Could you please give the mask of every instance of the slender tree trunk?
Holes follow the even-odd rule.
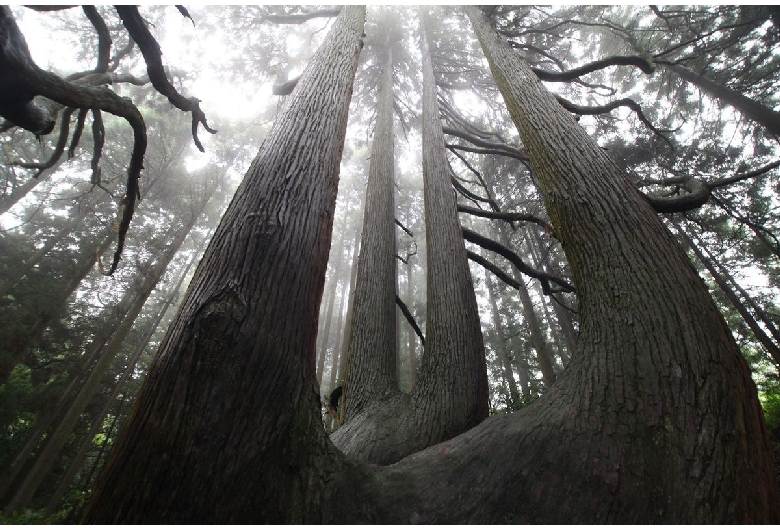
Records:
[[[345,418],[347,422],[361,412],[369,402],[383,397],[397,389],[396,312],[396,262],[394,180],[393,99],[392,54],[387,50],[381,84],[377,97],[376,118],[366,194],[362,235],[358,260],[350,338],[347,361],[347,380]]]
[[[411,394],[404,394],[392,387],[386,375],[367,376],[380,391],[373,391],[372,400],[361,400],[362,410],[348,418],[347,422],[331,436],[332,442],[346,454],[367,462],[382,464],[396,462],[405,456],[466,431],[486,418],[488,414],[488,389],[484,350],[476,301],[449,173],[438,107],[435,80],[428,40],[423,26],[420,39],[423,59],[423,111],[422,122],[424,195],[426,220],[428,317],[426,343],[420,380]],[[349,410],[352,391],[352,376],[365,370],[392,376],[395,361],[386,359],[366,362],[359,369],[350,362],[350,380],[347,392]],[[383,363],[382,372],[370,363]]]
[[[502,365],[504,378],[508,385],[510,401],[509,408],[513,410],[517,409],[520,402],[520,397],[508,353],[505,338],[498,308],[496,301],[495,287],[491,281],[490,275],[486,269],[485,274],[485,278],[488,296],[496,339],[496,350],[498,358]]]
[[[6,277],[0,284],[0,298],[4,297],[17,283],[37,265],[44,256],[66,236],[70,234],[76,226],[80,224],[86,210],[83,208],[74,216],[54,235],[48,238],[42,247],[36,251],[24,261],[7,273]]]
[[[718,270],[711,260],[707,258],[699,247],[685,232],[679,225],[676,225],[679,236],[691,250],[697,258],[709,272],[715,282],[752,332],[758,341],[772,357],[777,365],[780,366],[780,348],[777,343],[770,338],[758,323],[734,290],[732,289],[727,280]]]
[[[342,279],[341,277],[344,260],[344,251],[343,246],[346,242],[345,230],[349,213],[349,194],[347,194],[347,201],[343,220],[339,232],[341,235],[339,242],[336,247],[337,253],[330,288],[325,290],[327,299],[326,308],[326,316],[324,320],[324,324],[320,321],[321,332],[318,332],[318,346],[317,381],[321,386],[326,357],[328,350],[330,334],[332,323],[333,310],[338,291],[338,285]]]
[[[117,315],[116,326],[104,327],[88,349],[89,353],[86,357],[97,357],[97,361],[91,370],[74,401],[46,443],[14,496],[6,507],[7,516],[28,506],[43,481],[50,471],[62,448],[67,442],[78,420],[90,402],[101,383],[145,303],[202,212],[213,193],[213,188],[194,208],[189,221],[177,229],[174,237],[163,253],[149,269],[139,288],[128,290],[119,306],[120,310]]]
[[[410,393],[414,389],[416,382],[416,335],[411,326],[407,326],[407,339],[409,359],[409,389]],[[412,301],[413,294],[412,285],[412,276],[411,272],[412,268],[411,264],[407,263],[406,266],[406,302],[411,312],[413,313],[412,306],[413,306]]]
[[[466,8],[497,83],[529,154],[551,219],[569,261],[580,301],[581,323],[578,352],[567,371],[565,384],[556,385],[533,410],[545,412],[544,432],[535,431],[537,442],[555,433],[555,444],[548,445],[546,461],[557,462],[555,475],[537,476],[552,492],[583,479],[590,484],[572,498],[534,501],[517,508],[539,520],[641,521],[645,523],[665,521],[731,522],[778,521],[777,485],[763,416],[747,365],[706,288],[678,244],[620,170],[545,89],[520,57],[497,35],[477,8]]]
[[[312,520],[324,499],[312,485],[311,464],[323,457],[324,443],[316,381],[316,330],[329,250],[341,158],[354,76],[362,43],[365,8],[346,5],[300,79],[227,210],[197,270],[184,301],[163,342],[125,426],[101,475],[85,512],[86,522],[244,522]],[[278,406],[290,399],[306,404],[301,407]],[[257,390],[274,388],[275,396]]]
[[[58,170],[64,159],[60,159],[53,167],[43,170],[37,178],[31,177],[26,180],[23,184],[14,188],[10,195],[0,199],[0,216],[8,211],[19,201],[23,198],[40,183],[45,181]]]
[[[334,344],[333,365],[328,389],[328,393],[332,392],[335,388],[338,382],[344,383],[346,375],[347,359],[347,354],[351,332],[351,325],[353,312],[354,296],[357,274],[357,262],[360,245],[360,234],[358,234],[353,245],[353,249],[352,258],[350,262],[350,271],[349,283],[345,285],[345,291],[343,291],[338,314],[340,323],[342,323],[338,337],[339,340]],[[342,322],[343,306],[346,299],[347,308]],[[339,411],[343,420],[343,408]]]
[[[664,67],[672,71],[684,80],[694,85],[708,95],[731,106],[747,118],[763,126],[772,134],[780,136],[780,113],[723,85],[714,82],[678,64],[664,64]]]
[[[512,264],[513,274],[519,284],[517,290],[521,303],[521,307],[524,319],[528,326],[532,345],[536,353],[538,366],[541,371],[546,390],[548,389],[556,382],[556,375],[553,366],[553,358],[547,342],[542,332],[541,324],[526,284],[524,276],[516,266]],[[503,227],[499,227],[499,231],[502,242],[507,247],[511,246],[509,240]]]

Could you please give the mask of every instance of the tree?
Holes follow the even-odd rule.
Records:
[[[455,197],[451,187],[437,102],[433,68],[426,31],[423,27],[420,38],[423,60],[423,170],[428,268],[427,289],[428,302],[427,337],[419,381],[409,395],[400,392],[396,379],[395,317],[389,293],[395,293],[395,281],[374,294],[386,304],[383,324],[386,328],[384,349],[376,345],[371,350],[361,343],[350,345],[350,373],[347,392],[347,422],[332,435],[333,443],[346,454],[371,463],[390,464],[412,453],[466,431],[488,416],[488,392],[483,343],[474,291],[457,216]],[[392,260],[394,256],[394,240],[385,235],[384,260]],[[352,342],[364,332],[375,333],[371,328],[361,329],[361,321],[353,320]],[[351,412],[354,387],[359,398],[355,412]],[[353,363],[358,369],[358,386],[353,384]],[[392,229],[392,221],[386,215],[384,230]],[[375,319],[375,313],[366,313],[364,319]],[[363,234],[371,233],[372,225],[366,225]],[[367,220],[371,203],[366,199]],[[355,315],[359,311],[357,293]]]
[[[87,522],[321,522],[338,523],[515,522],[779,522],[780,506],[766,429],[748,366],[704,283],[657,213],[660,202],[636,190],[651,180],[684,187],[687,175],[675,183],[657,177],[672,149],[611,149],[632,172],[628,178],[571,115],[595,112],[550,95],[539,80],[562,77],[530,68],[476,7],[467,13],[504,101],[496,96],[486,106],[497,127],[476,128],[444,98],[437,102],[435,85],[492,87],[470,40],[448,48],[430,46],[430,18],[421,43],[424,72],[422,116],[429,277],[428,330],[422,377],[407,402],[427,394],[434,400],[420,399],[421,448],[389,467],[363,463],[338,451],[321,427],[315,365],[317,313],[322,297],[346,110],[361,43],[362,11],[346,7],[297,86],[243,183],[204,258],[87,511]],[[462,236],[509,259],[523,273],[539,278],[545,296],[576,288],[580,334],[566,369],[537,401],[513,413],[479,420],[487,386],[479,326]],[[559,263],[534,257],[535,270],[516,253],[458,225],[453,186],[476,205],[489,204],[485,217],[541,223],[565,251],[574,284],[552,276]],[[529,179],[520,186],[503,185],[503,197],[539,193],[550,217],[501,212],[495,197],[478,197],[447,164],[446,150],[511,157]],[[394,404],[363,423],[370,404],[348,423],[366,429],[355,441],[386,444],[385,431],[405,445],[397,457],[417,449],[402,409]],[[579,8],[562,10],[550,18],[543,8],[528,8],[530,25],[544,17],[536,38],[523,39],[519,47],[553,63],[567,44],[555,45]],[[771,253],[772,224],[756,223],[762,197],[752,196],[749,209],[734,200],[726,205],[718,235],[749,226],[764,236],[759,252]],[[469,130],[452,132],[477,147],[444,144],[439,113]],[[510,7],[486,9],[505,27],[527,22]],[[514,135],[499,116],[508,109],[524,147],[510,146],[502,139]],[[467,255],[507,283],[518,282],[474,252]],[[686,169],[711,168],[715,144],[700,158],[692,157]],[[459,159],[481,182],[469,155]],[[441,23],[449,30],[465,20],[449,17]],[[287,22],[294,11],[281,8],[275,14]],[[451,419],[464,404],[471,416]],[[664,132],[638,118],[660,138]],[[580,79],[590,89],[604,88]],[[642,112],[627,102],[635,117]]]
[[[88,521],[159,519],[164,512],[170,520],[221,520],[248,521],[257,518],[256,506],[267,520],[310,520],[319,502],[309,484],[312,477],[301,475],[284,485],[282,478],[295,469],[307,474],[319,453],[310,451],[312,438],[322,434],[316,388],[315,360],[317,312],[321,300],[348,106],[359,52],[365,9],[347,6],[304,73],[223,218],[197,270],[179,314],[170,329],[141,392],[135,410],[102,473],[84,517]],[[275,396],[258,391],[264,387],[286,398],[296,396],[308,403],[303,416],[294,409],[278,408]],[[257,456],[273,453],[278,459],[256,468]],[[190,459],[212,462],[216,467],[191,466]],[[209,380],[208,384],[192,386],[196,373]],[[219,479],[209,469],[221,469]],[[255,499],[245,504],[245,494]],[[238,422],[230,426],[228,415]]]

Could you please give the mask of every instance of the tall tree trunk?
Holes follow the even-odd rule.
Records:
[[[724,522],[777,521],[780,505],[764,420],[748,368],[725,323],[690,261],[648,204],[601,149],[543,87],[525,63],[491,27],[477,8],[466,8],[497,83],[529,154],[551,219],[570,264],[580,302],[581,322],[578,353],[566,373],[566,380],[542,398],[534,411],[545,411],[546,420],[536,433],[536,444],[552,434],[545,461],[556,462],[554,474],[536,475],[551,491],[559,491],[572,483],[586,484],[575,497],[539,499],[517,507],[526,515],[541,520]]]
[[[43,246],[6,274],[5,278],[0,284],[0,298],[5,297],[15,285],[39,263],[44,256],[66,236],[70,234],[76,226],[80,224],[87,210],[83,206],[76,214],[71,216],[70,220],[55,234],[47,239]]]
[[[87,522],[233,521],[240,522],[312,520],[323,499],[312,486],[311,464],[322,458],[323,440],[315,369],[317,320],[327,266],[340,163],[355,70],[362,44],[365,8],[346,5],[300,79],[227,210],[197,270],[184,301],[163,342],[141,390],[133,410],[101,475],[85,513]],[[290,399],[301,402],[301,407],[278,406]],[[257,390],[274,389],[274,395]]]
[[[335,388],[338,381],[343,383],[346,375],[347,355],[351,333],[351,326],[354,302],[354,294],[357,276],[357,262],[360,245],[360,233],[358,233],[354,242],[352,256],[350,263],[350,272],[349,283],[345,284],[345,288],[343,292],[338,313],[338,319],[342,324],[339,330],[338,339],[334,345],[333,361],[330,379],[328,389],[328,394]],[[343,306],[346,300],[347,307],[344,317],[342,322]],[[340,413],[343,418],[343,407]]]
[[[70,407],[36,458],[34,463],[4,511],[8,515],[27,507],[51,469],[62,448],[67,442],[79,418],[89,404],[131,329],[143,306],[204,209],[214,190],[213,187],[193,208],[192,216],[185,224],[177,228],[174,236],[163,252],[148,269],[146,276],[138,287],[129,289],[117,309],[116,325],[106,325],[90,345],[87,357],[96,357],[97,360]]]
[[[510,399],[509,408],[513,410],[517,409],[520,402],[520,397],[511,364],[508,352],[499,310],[497,306],[495,288],[491,281],[490,274],[485,269],[485,277],[486,285],[496,339],[495,349],[503,370],[503,374],[508,386]]]
[[[65,160],[61,158],[55,165],[40,172],[37,177],[30,177],[21,185],[14,188],[10,194],[0,200],[0,216],[8,211],[19,201],[23,198],[40,183],[45,181],[57,171]]]
[[[347,383],[345,404],[345,421],[349,421],[362,411],[369,402],[383,398],[390,392],[397,390],[396,365],[397,360],[396,339],[396,260],[394,178],[393,99],[393,66],[392,53],[387,49],[381,83],[377,96],[376,117],[365,202],[363,228],[357,267],[350,341],[347,356]]]
[[[571,311],[563,307],[552,297],[548,297],[548,302],[551,305],[563,337],[569,357],[576,351],[577,339],[577,332],[575,331]],[[550,273],[548,265],[542,258],[542,242],[540,232],[536,227],[531,227],[531,235],[526,239],[535,263],[539,264],[542,272]],[[564,364],[568,365],[568,358]]]
[[[404,394],[382,382],[382,394],[374,393],[374,401],[361,403],[363,408],[331,436],[332,442],[346,454],[370,463],[389,464],[424,448],[462,433],[484,420],[488,414],[488,389],[484,350],[476,301],[456,206],[455,194],[451,186],[437,99],[435,79],[429,45],[423,23],[421,31],[421,45],[423,69],[423,109],[422,124],[423,156],[423,180],[426,222],[428,315],[426,344],[420,379],[411,394]],[[350,365],[350,378],[358,370]],[[391,373],[394,365],[385,361]],[[372,370],[373,366],[366,364],[363,369]],[[347,390],[349,399],[352,381]]]
[[[551,351],[542,331],[541,323],[539,319],[523,275],[515,264],[511,264],[513,274],[519,285],[517,290],[521,303],[521,307],[525,323],[528,325],[530,335],[531,343],[536,354],[538,366],[542,374],[543,381],[546,389],[548,389],[556,382],[556,375],[553,366],[553,356]],[[503,246],[511,247],[508,237],[504,228],[499,226],[499,232]]]
[[[331,282],[330,290],[325,290],[327,299],[326,308],[327,306],[324,322],[320,322],[320,327],[322,331],[318,333],[318,349],[317,374],[317,380],[321,388],[322,380],[326,357],[327,355],[332,324],[333,309],[338,292],[338,285],[342,279],[341,277],[344,260],[344,245],[346,241],[345,229],[349,215],[349,194],[347,194],[344,216],[339,232],[341,235],[339,243],[337,243],[337,255]]]
[[[731,106],[747,118],[763,126],[772,134],[780,136],[780,113],[723,85],[717,83],[678,64],[667,63],[663,65],[684,80],[698,87],[702,92]]]

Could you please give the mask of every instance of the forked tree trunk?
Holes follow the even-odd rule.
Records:
[[[86,522],[172,522],[312,520],[323,498],[312,484],[311,464],[321,458],[321,450],[311,442],[322,436],[315,368],[317,321],[327,263],[348,108],[360,50],[365,14],[364,7],[344,6],[331,31],[302,76],[228,208],[196,272],[181,307],[162,344],[127,423],[101,475],[85,514]],[[300,407],[278,406],[291,399]]]
[[[494,31],[476,7],[466,10],[537,175],[549,214],[570,264],[580,302],[581,322],[578,350],[561,382],[532,409],[545,417],[534,431],[537,443],[552,435],[544,459],[550,466],[532,465],[539,471],[530,473],[546,491],[572,491],[564,498],[543,495],[517,506],[516,520],[618,522],[777,522],[780,508],[777,485],[763,417],[749,369],[707,290],[679,245],[613,162],[543,87],[520,57]],[[576,493],[568,487],[577,483]]]
[[[314,369],[316,318],[324,279],[327,248],[314,252],[316,240],[327,242],[328,201],[300,204],[287,190],[323,191],[322,177],[336,173],[339,159],[318,148],[311,162],[331,160],[330,171],[284,173],[276,161],[301,153],[274,134],[253,167],[269,177],[247,178],[209,248],[182,309],[145,384],[138,403],[88,506],[87,522],[212,522],[407,523],[634,522],[649,523],[778,522],[780,507],[767,435],[749,371],[702,281],[652,209],[600,149],[544,89],[523,62],[473,8],[470,15],[537,172],[551,218],[571,264],[583,315],[577,354],[551,391],[517,413],[491,417],[467,432],[385,467],[361,464],[343,456],[329,443],[320,424]],[[347,7],[332,31],[346,37],[340,62],[328,65],[328,81],[352,77],[338,65],[355,64],[361,25]],[[309,69],[298,86],[298,103],[322,100],[314,96],[327,85]],[[331,135],[294,135],[308,140],[341,143],[344,115],[333,111],[327,117]],[[285,222],[281,231],[247,216],[247,212],[270,212],[267,218],[288,221],[287,215],[305,216],[307,222]],[[277,125],[309,127],[319,114],[315,111],[301,115],[290,110]],[[351,31],[344,32],[345,21],[353,21]],[[307,259],[294,260],[304,248]],[[328,101],[341,101],[337,91]]]
[[[488,414],[488,388],[483,344],[475,296],[457,212],[455,196],[451,186],[438,107],[435,81],[428,41],[423,27],[421,38],[423,70],[423,169],[427,255],[427,334],[420,379],[411,394],[402,394],[398,388],[383,387],[384,394],[374,394],[375,398],[330,437],[342,451],[363,461],[379,464],[389,464],[424,448],[457,435],[480,423]]]

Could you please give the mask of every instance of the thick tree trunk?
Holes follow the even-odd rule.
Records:
[[[374,400],[332,435],[331,440],[346,454],[370,463],[389,464],[419,450],[462,433],[485,419],[488,414],[488,388],[483,344],[475,296],[457,212],[455,196],[451,186],[438,107],[434,74],[428,41],[423,27],[421,34],[423,73],[423,170],[427,255],[427,335],[420,379],[411,394],[403,394],[397,388],[383,387],[381,398]]]
[[[349,421],[362,411],[367,404],[397,390],[396,365],[397,360],[396,339],[396,261],[394,181],[393,96],[393,67],[392,54],[387,51],[376,107],[376,125],[374,131],[364,210],[363,227],[358,261],[350,339],[347,357],[347,383],[345,405],[345,421]]]
[[[313,486],[325,450],[315,369],[317,322],[329,250],[339,171],[353,81],[360,51],[365,8],[347,5],[302,76],[228,208],[196,272],[185,299],[160,348],[129,419],[103,471],[85,513],[86,522],[206,522],[311,521],[323,507],[319,489]]]
[[[777,522],[780,506],[763,416],[747,366],[707,290],[676,241],[618,168],[545,89],[518,55],[492,29],[477,8],[468,8],[468,13],[510,113],[527,148],[552,221],[570,264],[580,302],[581,324],[578,351],[562,381],[532,409],[537,413],[546,411],[544,424],[534,431],[536,444],[555,433],[544,460],[555,464],[544,473],[531,473],[547,491],[560,491],[568,484],[578,484],[578,493],[563,500],[550,497],[518,505],[515,519],[644,522]]]
[[[780,113],[725,86],[714,82],[680,65],[671,63],[663,65],[686,81],[696,86],[708,95],[721,101],[731,106],[747,118],[765,127],[771,134],[780,135]]]

